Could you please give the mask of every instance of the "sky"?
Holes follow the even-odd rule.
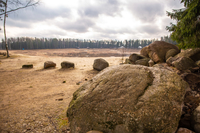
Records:
[[[9,14],[7,20],[6,25],[6,29],[7,37],[21,37],[54,38],[70,38],[81,39],[104,40],[146,39],[154,39],[162,37],[170,34],[165,28],[170,25],[170,22],[175,23],[171,18],[166,15],[166,11],[172,11],[172,9],[179,9],[185,7],[180,2],[180,0],[55,0],[40,0],[40,4],[34,7],[31,7],[13,12]],[[1,30],[0,33],[1,38],[3,38],[3,30]],[[3,29],[3,23],[1,20],[1,26]]]

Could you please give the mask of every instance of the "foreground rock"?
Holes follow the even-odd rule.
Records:
[[[64,61],[61,63],[61,67],[64,68],[72,68],[70,67],[74,68],[75,64],[74,66],[74,63],[68,61]]]
[[[55,63],[52,61],[46,61],[44,64],[44,69],[51,68],[55,68],[56,67],[56,63]]]
[[[96,70],[100,71],[104,69],[109,66],[109,63],[105,60],[101,58],[97,59],[95,59],[93,64],[93,68]]]
[[[179,53],[180,51],[178,47],[176,45],[172,44],[162,41],[156,41],[150,44],[150,45],[145,47],[141,49],[140,54],[148,58],[150,58],[156,63],[160,63],[165,62],[168,58],[172,56],[172,57]]]
[[[93,130],[110,133],[118,133],[118,131],[125,133],[136,133],[142,132],[146,133],[151,132],[163,132],[172,133],[176,131],[181,114],[181,109],[186,88],[188,88],[188,84],[184,81],[175,73],[166,69],[155,67],[148,67],[136,65],[121,65],[107,68],[93,78],[78,89],[74,94],[67,111],[67,115],[70,123],[71,132],[73,133],[77,132],[82,133]]]

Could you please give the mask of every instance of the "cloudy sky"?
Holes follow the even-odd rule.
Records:
[[[180,0],[55,0],[42,0],[38,6],[24,9],[9,14],[6,25],[7,29],[7,37],[36,37],[40,38],[44,37],[49,38],[66,38],[89,39],[99,39],[97,40],[106,39],[115,39],[119,40],[130,39],[148,39],[159,38],[165,35],[169,35],[169,32],[165,30],[166,26],[173,22],[167,15],[166,17],[166,11],[172,11],[172,9],[176,9],[183,8],[183,4],[180,4]],[[3,29],[0,32],[2,39],[3,37]],[[2,21],[1,23],[1,24],[3,28]]]

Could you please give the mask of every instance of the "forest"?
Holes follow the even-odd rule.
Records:
[[[133,40],[135,39],[129,40],[120,41],[118,40],[99,40],[79,39],[73,39],[69,38],[65,39],[49,38],[38,38],[22,37],[18,37],[16,38],[9,38],[7,39],[8,47],[9,50],[20,50],[27,49],[25,50],[36,49],[56,49],[75,48],[118,48],[124,46],[122,47],[128,48],[135,49],[144,47],[159,39],[155,39],[147,40],[146,39],[140,40],[139,39]],[[168,36],[161,37],[160,41],[165,41],[174,44],[176,44],[176,42],[172,41],[170,37],[169,36]],[[0,44],[0,49],[5,49],[5,44],[3,39],[2,42]]]

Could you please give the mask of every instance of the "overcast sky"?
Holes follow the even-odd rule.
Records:
[[[119,40],[130,39],[148,39],[159,38],[165,35],[169,35],[169,32],[165,30],[165,27],[170,25],[170,22],[174,22],[166,15],[166,11],[172,11],[172,9],[176,9],[183,8],[183,4],[180,4],[180,0],[55,0],[41,0],[41,3],[37,6],[24,9],[17,11],[13,13],[9,14],[6,25],[8,37],[36,37],[40,38],[44,37],[49,38],[66,38],[89,39],[93,39],[97,40],[106,39],[115,39]],[[1,37],[3,39],[3,30],[0,31]]]

